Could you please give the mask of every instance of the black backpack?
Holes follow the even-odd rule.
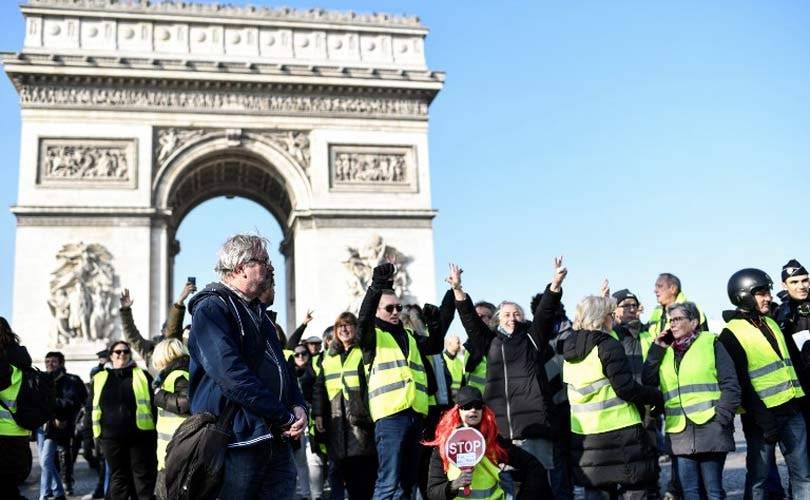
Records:
[[[53,418],[56,406],[56,390],[53,378],[50,374],[33,367],[20,369],[22,373],[21,385],[16,400],[16,411],[12,411],[0,401],[0,405],[10,411],[15,422],[21,427],[32,431],[37,429]]]
[[[158,483],[157,490],[158,497],[176,500],[212,500],[216,498],[222,486],[224,477],[227,446],[233,441],[233,435],[230,429],[237,406],[229,401],[224,412],[218,417],[208,412],[193,415],[187,418],[176,430],[167,448],[165,473]]]

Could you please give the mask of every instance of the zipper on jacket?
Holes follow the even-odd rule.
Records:
[[[503,366],[504,376],[504,382],[505,396],[507,416],[507,424],[508,422],[510,440],[514,439],[511,418],[511,411],[509,395],[508,384],[508,376],[507,365],[503,343],[501,341],[501,350]]]

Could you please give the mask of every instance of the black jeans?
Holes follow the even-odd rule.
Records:
[[[100,439],[101,448],[110,470],[110,482],[106,498],[112,500],[127,499],[131,496],[140,500],[152,500],[154,495],[157,471],[156,442],[157,437],[155,433],[145,433],[126,439]]]
[[[376,456],[358,456],[354,457],[348,457],[338,461],[336,463],[345,485],[350,500],[366,500],[372,498],[376,480],[378,463],[377,462]]]
[[[0,472],[0,498],[7,499],[13,499],[26,498],[21,496],[18,488],[28,476],[31,470],[32,458],[28,436],[0,436]]]

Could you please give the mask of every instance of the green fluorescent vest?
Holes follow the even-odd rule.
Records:
[[[500,485],[500,481],[499,476],[500,470],[486,455],[475,467],[472,472],[472,480],[470,486],[470,495],[464,496],[462,490],[458,491],[462,494],[454,498],[470,498],[492,500],[500,500],[505,498],[505,494]],[[447,472],[447,477],[449,481],[453,481],[461,475],[461,471],[450,463]]]
[[[412,331],[406,329],[409,348],[407,361],[402,350],[390,334],[376,327],[376,348],[373,363],[367,367],[370,411],[373,422],[409,408],[423,415],[428,415],[427,377]]]
[[[635,406],[619,398],[613,389],[604,373],[598,354],[599,346],[597,346],[581,361],[574,363],[565,360],[563,370],[563,379],[567,386],[567,392],[571,410],[571,431],[577,434],[585,435],[605,432],[632,426],[641,423],[640,417]]]
[[[759,329],[744,319],[735,319],[727,323],[726,327],[732,332],[745,351],[747,360],[747,369],[754,389],[767,408],[772,408],[804,395],[787,350],[783,334],[778,325],[770,317],[764,317],[765,322],[773,333],[780,351],[778,355]]]
[[[677,433],[684,430],[688,419],[696,424],[705,424],[715,415],[715,409],[721,394],[716,372],[714,344],[717,336],[709,332],[701,332],[686,352],[677,368],[673,349],[667,349],[659,369],[660,387],[665,399],[665,432],[670,433]]]
[[[157,433],[157,448],[158,470],[163,470],[165,467],[165,460],[167,447],[177,429],[187,417],[169,412],[159,407],[156,427]],[[183,378],[188,381],[190,377],[189,372],[185,370],[174,370],[166,377],[160,388],[170,393],[175,393],[175,383],[179,378]]]
[[[340,355],[324,355],[322,367],[328,399],[331,401],[340,394],[343,394],[344,399],[349,400],[348,390],[359,390],[360,384],[358,370],[362,362],[362,354],[360,349],[353,345],[342,364]]]
[[[461,388],[464,374],[464,361],[463,356],[458,355],[454,358],[450,358],[444,351],[442,355],[451,377],[451,390],[454,395]]]
[[[7,388],[0,392],[0,399],[9,410],[0,406],[0,436],[30,436],[30,431],[19,426],[13,419],[13,413],[16,413],[16,400],[21,386],[22,378],[22,371],[12,365],[11,383]]]
[[[466,372],[466,377],[467,385],[477,388],[483,395],[486,383],[487,361],[485,356],[475,367],[472,371]]]
[[[151,408],[151,394],[147,378],[142,369],[133,366],[132,375],[132,385],[136,403],[136,425],[138,429],[146,431],[155,429],[155,425]],[[93,377],[93,398],[92,421],[92,429],[94,438],[99,438],[101,435],[101,424],[102,410],[100,406],[101,395],[109,375],[108,370],[102,370]]]

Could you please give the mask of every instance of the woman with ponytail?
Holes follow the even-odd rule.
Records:
[[[428,482],[428,500],[448,500],[456,498],[479,498],[491,500],[506,499],[506,493],[500,483],[500,471],[506,464],[512,468],[513,478],[522,481],[516,499],[529,499],[548,498],[551,494],[546,474],[539,461],[530,454],[514,445],[508,440],[500,437],[494,413],[485,405],[480,390],[466,385],[459,390],[456,398],[457,404],[444,413],[436,428],[434,440],[423,444],[435,447],[431,457]],[[446,454],[446,442],[455,429],[462,426],[475,428],[484,436],[486,443],[485,455],[472,471],[462,472],[450,463]],[[470,485],[469,494],[465,496],[463,489]]]

